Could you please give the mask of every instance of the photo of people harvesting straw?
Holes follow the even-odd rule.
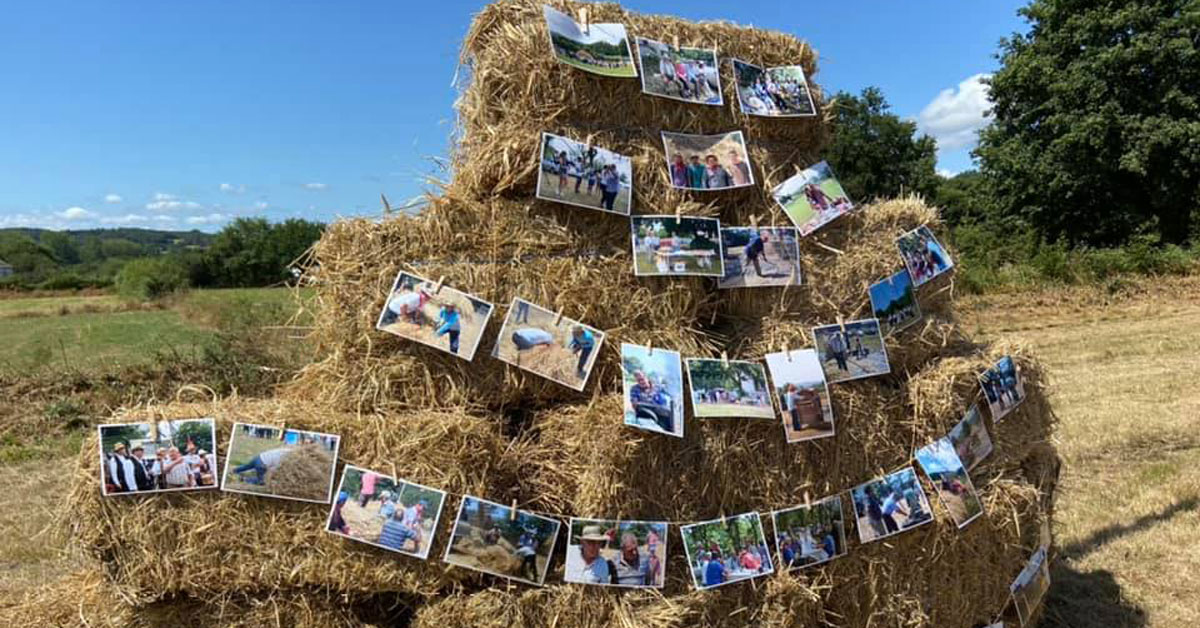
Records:
[[[775,571],[758,512],[753,512],[705,522],[681,526],[681,534],[693,583],[697,589],[701,590],[767,575]]]
[[[908,327],[920,319],[921,313],[910,276],[905,269],[870,286],[869,294],[874,316],[879,320],[884,336]]]
[[[568,65],[602,76],[632,78],[638,75],[631,53],[625,26],[621,24],[609,23],[588,24],[584,29],[568,15],[543,4],[543,12],[549,32],[552,51],[557,60]]]
[[[823,161],[799,172],[774,188],[771,194],[797,228],[801,236],[807,236],[840,216],[852,211],[855,207],[848,197],[827,163]]]
[[[566,554],[564,581],[572,583],[641,588],[649,587],[660,588],[664,585],[667,554],[666,547],[668,523],[662,522],[624,521],[572,518],[569,523],[569,533]]]
[[[465,293],[401,270],[398,275],[377,323],[377,329],[442,350],[467,360],[472,360],[493,309],[492,304]]]
[[[969,472],[993,451],[993,443],[983,421],[982,415],[977,404],[972,404],[960,422],[949,432],[948,437],[954,446],[958,456]]]
[[[933,520],[930,505],[914,469],[910,466],[863,484],[851,490],[851,496],[857,520],[856,526],[860,540],[864,544],[891,536]]]
[[[513,511],[510,507],[471,496],[463,496],[444,560],[450,564],[535,585],[541,585],[546,575],[561,524],[556,520],[520,510]]]
[[[630,158],[602,148],[548,133],[542,133],[539,175],[536,193],[536,198],[625,215],[630,214],[632,193],[632,170]]]
[[[777,400],[783,412],[783,422],[787,443],[833,436],[835,432],[834,417],[829,391],[816,351],[809,349],[801,349],[769,354],[765,356]]]
[[[835,495],[810,504],[773,512],[772,517],[781,569],[787,571],[809,567],[827,562],[845,554],[847,550],[842,499],[840,495]]]
[[[776,417],[770,397],[766,373],[761,363],[747,361],[697,358],[688,358],[686,362],[694,417],[700,418],[753,418],[772,419]]]
[[[817,327],[812,330],[818,355],[828,383],[836,383],[890,373],[890,366],[878,319],[865,319],[846,323]]]
[[[213,419],[165,420],[141,423],[107,424],[98,426],[101,473],[101,487],[103,495],[141,495],[164,492],[216,488],[217,466],[215,443],[215,427]]]
[[[674,276],[691,275],[721,277],[724,273],[723,260],[720,243],[720,224],[718,219],[664,215],[636,215],[631,217],[631,231],[635,276]]]
[[[812,116],[817,113],[802,67],[798,66],[783,66],[764,69],[758,66],[736,59],[732,59],[739,100],[742,112],[748,115],[775,117],[800,116]]]
[[[980,375],[981,386],[988,404],[993,421],[999,421],[1013,411],[1025,399],[1025,389],[1014,360],[1009,356],[1004,356],[994,366]]]
[[[340,437],[335,435],[236,422],[232,429],[221,489],[225,491],[254,494],[292,500],[326,503],[330,501]]]
[[[959,458],[951,441],[947,438],[941,438],[917,450],[915,456],[920,466],[930,480],[937,495],[959,528],[963,527],[983,513],[983,507],[963,463]]]
[[[914,283],[918,287],[951,270],[954,264],[948,253],[927,226],[923,225],[903,235],[897,239],[897,244],[906,267]]]
[[[623,392],[624,396],[624,421],[626,425],[679,437],[683,437],[684,419],[683,378],[679,353],[651,347],[622,343],[621,348]]]
[[[721,234],[725,273],[718,283],[718,288],[769,287],[800,285],[801,279],[797,231],[791,227],[721,227]]]
[[[356,541],[423,559],[428,557],[445,497],[443,491],[404,481],[398,481],[393,477],[346,464],[326,525],[328,532]]]
[[[672,187],[700,191],[718,190],[754,185],[754,179],[744,137],[741,131],[712,135],[696,135],[663,131],[662,135]]]
[[[515,298],[509,308],[508,314],[500,331],[492,356],[512,365],[577,390],[583,390],[605,337],[604,332],[557,314],[519,298]]]
[[[641,70],[640,74],[644,93],[698,104],[723,105],[716,50],[682,47],[676,48],[665,43],[638,37],[636,41]]]

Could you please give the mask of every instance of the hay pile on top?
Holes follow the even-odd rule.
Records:
[[[278,465],[270,469],[265,478],[265,485],[270,493],[289,496],[297,499],[314,500],[322,500],[327,498],[328,492],[327,488],[330,468],[333,461],[330,455],[320,445],[308,444],[290,451],[282,459]]]

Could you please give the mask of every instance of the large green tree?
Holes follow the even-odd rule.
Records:
[[[218,286],[265,286],[279,283],[289,278],[289,265],[305,252],[320,236],[323,225],[299,219],[292,219],[273,225],[263,218],[239,218],[222,229],[204,254],[209,274]]]

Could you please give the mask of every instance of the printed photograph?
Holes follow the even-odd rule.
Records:
[[[930,505],[914,469],[910,466],[853,488],[851,494],[860,541],[864,544],[885,538],[931,521],[932,517]]]
[[[536,192],[537,198],[560,203],[626,215],[630,214],[632,194],[632,168],[630,158],[599,147],[548,133],[542,133],[539,176]]]
[[[774,419],[776,415],[771,400],[766,373],[761,363],[746,361],[697,358],[687,358],[686,362],[693,413],[696,418],[747,418]]]
[[[758,512],[752,512],[717,520],[681,526],[681,534],[694,585],[701,590],[771,574],[774,569]]]
[[[732,59],[739,101],[742,112],[749,115],[776,117],[801,116],[812,116],[817,113],[802,66],[783,66],[764,69],[737,59]]]
[[[771,287],[797,285],[801,283],[799,251],[796,229],[789,227],[778,228],[768,227],[721,227],[721,236],[724,261],[724,275],[718,283],[718,288]]]
[[[842,500],[841,495],[835,495],[810,504],[773,512],[772,516],[781,570],[788,571],[809,567],[827,562],[845,554],[847,550]]]
[[[402,271],[397,276],[388,299],[377,323],[377,329],[436,348],[469,361],[473,358],[493,308],[492,304],[444,285],[438,288],[436,282]]]
[[[329,503],[333,486],[340,437],[336,435],[235,422],[230,439],[221,489],[225,491],[255,494],[264,496],[310,502]]]
[[[664,585],[666,561],[667,522],[624,521],[572,518],[569,523],[569,535],[566,553],[564,581],[573,583],[640,588],[649,587],[660,588]]]
[[[1015,363],[1010,356],[1004,356],[994,366],[983,373],[980,377],[981,386],[988,404],[994,422],[998,422],[1014,410],[1025,399],[1025,390]]]
[[[326,527],[327,531],[340,536],[422,559],[427,559],[445,498],[445,492],[351,465],[346,464]]]
[[[846,323],[842,325],[828,325],[814,328],[813,333],[821,365],[829,383],[836,383],[890,373],[890,366],[878,319],[865,319]]]
[[[868,289],[874,315],[879,320],[884,336],[904,329],[921,319],[921,313],[915,294],[911,279],[907,271],[903,270],[873,285]]]
[[[501,328],[492,356],[512,365],[576,390],[582,390],[586,384],[605,336],[603,332],[516,297]]]
[[[960,422],[949,432],[948,437],[953,445],[960,459],[968,471],[972,470],[993,451],[993,444],[982,418],[978,405],[972,404]]]
[[[783,412],[783,424],[788,443],[833,436],[835,432],[833,412],[829,392],[824,373],[815,350],[803,349],[769,354],[765,357],[776,397]]]
[[[643,93],[699,104],[723,105],[716,50],[684,47],[675,48],[669,44],[640,37],[636,40],[641,71]]]
[[[698,135],[664,132],[662,134],[672,186],[676,188],[696,190],[719,190],[754,185],[754,179],[744,137],[741,131],[712,135]]]
[[[544,15],[549,30],[552,50],[557,60],[568,65],[602,76],[632,78],[638,75],[633,59],[624,25],[612,23],[589,24],[586,30],[568,15],[543,4]]]
[[[897,244],[908,272],[915,286],[919,287],[953,268],[953,261],[928,227],[924,225],[897,238]]]
[[[216,488],[217,470],[215,424],[212,418],[202,418],[138,423],[108,424],[98,426],[102,491],[104,496],[142,494]]]
[[[963,527],[983,513],[983,506],[963,464],[959,458],[949,438],[941,438],[917,450],[916,457],[919,464],[930,480],[936,493],[959,528]]]
[[[1048,589],[1050,585],[1050,578],[1046,547],[1042,547],[1035,552],[1021,572],[1010,586],[1010,592],[1021,626],[1027,625]]]
[[[509,507],[471,496],[464,496],[456,517],[451,539],[444,560],[450,564],[535,585],[542,585],[550,563],[560,524],[557,520],[519,510],[514,511]]]
[[[772,191],[772,196],[799,231],[800,236],[807,236],[842,215],[852,211],[855,207],[848,197],[827,163],[823,161],[796,174],[777,186]]]
[[[683,437],[684,421],[683,377],[680,354],[672,351],[632,344],[622,343],[621,349],[624,401],[624,423],[629,426],[679,437]]]
[[[632,244],[636,276],[707,276],[722,277],[724,273],[723,261],[720,244],[720,224],[718,219],[661,215],[637,215],[631,217]]]

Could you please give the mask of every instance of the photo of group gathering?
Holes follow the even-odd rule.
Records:
[[[548,133],[542,133],[539,175],[536,191],[536,198],[582,207],[628,215],[631,209],[632,189],[632,168],[630,158],[602,148]]]
[[[772,196],[797,228],[801,236],[806,236],[844,214],[853,210],[854,206],[837,180],[828,164],[823,161],[794,175],[777,186],[772,191]]]
[[[878,319],[865,319],[841,324],[828,325],[814,328],[813,333],[820,361],[828,382],[836,383],[890,373],[890,367]]]
[[[922,469],[929,478],[938,496],[959,528],[963,527],[983,513],[983,506],[963,464],[959,458],[949,438],[941,438],[917,450],[916,458]]]
[[[210,418],[203,419],[169,420],[141,423],[107,424],[98,426],[101,470],[102,493],[106,496],[122,494],[140,494],[216,488],[217,463],[215,451],[215,422]]]
[[[737,91],[742,112],[749,115],[777,117],[800,116],[813,116],[817,112],[802,67],[798,66],[782,66],[765,69],[734,58],[732,62],[737,87]]]
[[[687,275],[720,277],[724,275],[723,259],[720,244],[720,224],[718,219],[662,215],[638,215],[631,217],[635,276],[683,276]]]
[[[516,297],[509,308],[508,314],[500,331],[492,356],[507,363],[576,390],[582,390],[586,384],[605,336],[601,331],[555,313]]]
[[[787,443],[833,436],[835,432],[833,412],[825,376],[816,353],[813,349],[802,349],[769,354],[765,358],[776,395],[783,413],[783,422]]]
[[[933,520],[930,505],[914,469],[910,466],[853,488],[851,494],[860,541],[864,544],[891,536]]]
[[[492,304],[470,295],[407,272],[401,271],[398,275],[377,323],[377,329],[436,348],[469,361],[473,358],[493,308]]]
[[[758,512],[753,512],[710,521],[681,526],[681,535],[694,585],[700,590],[712,588],[773,573],[774,568]]]
[[[1044,545],[1037,550],[1015,580],[1010,586],[1010,592],[1021,626],[1025,626],[1032,617],[1034,612],[1050,586],[1050,576],[1047,555],[1047,550]]]
[[[723,105],[716,50],[682,47],[675,48],[665,43],[638,37],[636,40],[641,69],[643,93],[699,104]]]
[[[624,397],[624,423],[629,426],[679,437],[683,437],[684,421],[683,379],[680,354],[676,352],[645,346],[622,343],[621,350],[623,391]]]
[[[1015,409],[1025,399],[1025,390],[1015,363],[1010,356],[1004,356],[994,366],[980,375],[981,386],[989,406],[993,421],[999,421]]]
[[[427,558],[445,498],[445,492],[346,464],[326,527],[330,533],[378,547],[423,559]]]
[[[627,587],[648,587],[661,588],[665,581],[667,522],[622,521],[572,518],[569,523],[569,536],[567,544],[564,581],[573,583]]]
[[[932,232],[925,224],[901,236],[897,240],[897,244],[906,267],[915,285],[919,287],[953,268],[953,261]]]
[[[450,564],[540,586],[546,575],[560,526],[559,521],[471,496],[464,496],[456,517],[451,539],[444,560]]]
[[[949,432],[948,437],[953,445],[958,456],[968,472],[972,470],[993,451],[993,444],[982,418],[978,405],[972,404],[960,422]]]
[[[302,501],[325,503],[330,501],[340,439],[337,435],[295,430],[263,425],[234,423],[222,481],[222,490]]]
[[[921,319],[921,312],[915,296],[915,290],[908,272],[903,270],[869,287],[869,294],[874,316],[879,321],[885,336],[904,329]]]
[[[842,499],[840,495],[835,495],[810,504],[772,513],[773,526],[779,551],[780,569],[786,571],[809,567],[827,562],[847,553]]]
[[[773,419],[776,415],[771,401],[766,372],[760,363],[748,361],[696,358],[688,358],[686,361],[693,413],[696,418],[750,418]]]
[[[550,34],[552,52],[558,61],[595,74],[612,77],[636,77],[637,73],[624,25],[612,23],[589,24],[584,29],[568,15],[543,4],[543,11]]]
[[[752,287],[775,287],[801,284],[799,249],[796,230],[791,227],[721,227],[721,236],[724,261],[724,276],[717,282],[720,289]]]
[[[662,134],[672,186],[676,188],[696,190],[718,190],[754,185],[754,180],[744,137],[741,131],[712,135],[698,135],[664,132]]]

